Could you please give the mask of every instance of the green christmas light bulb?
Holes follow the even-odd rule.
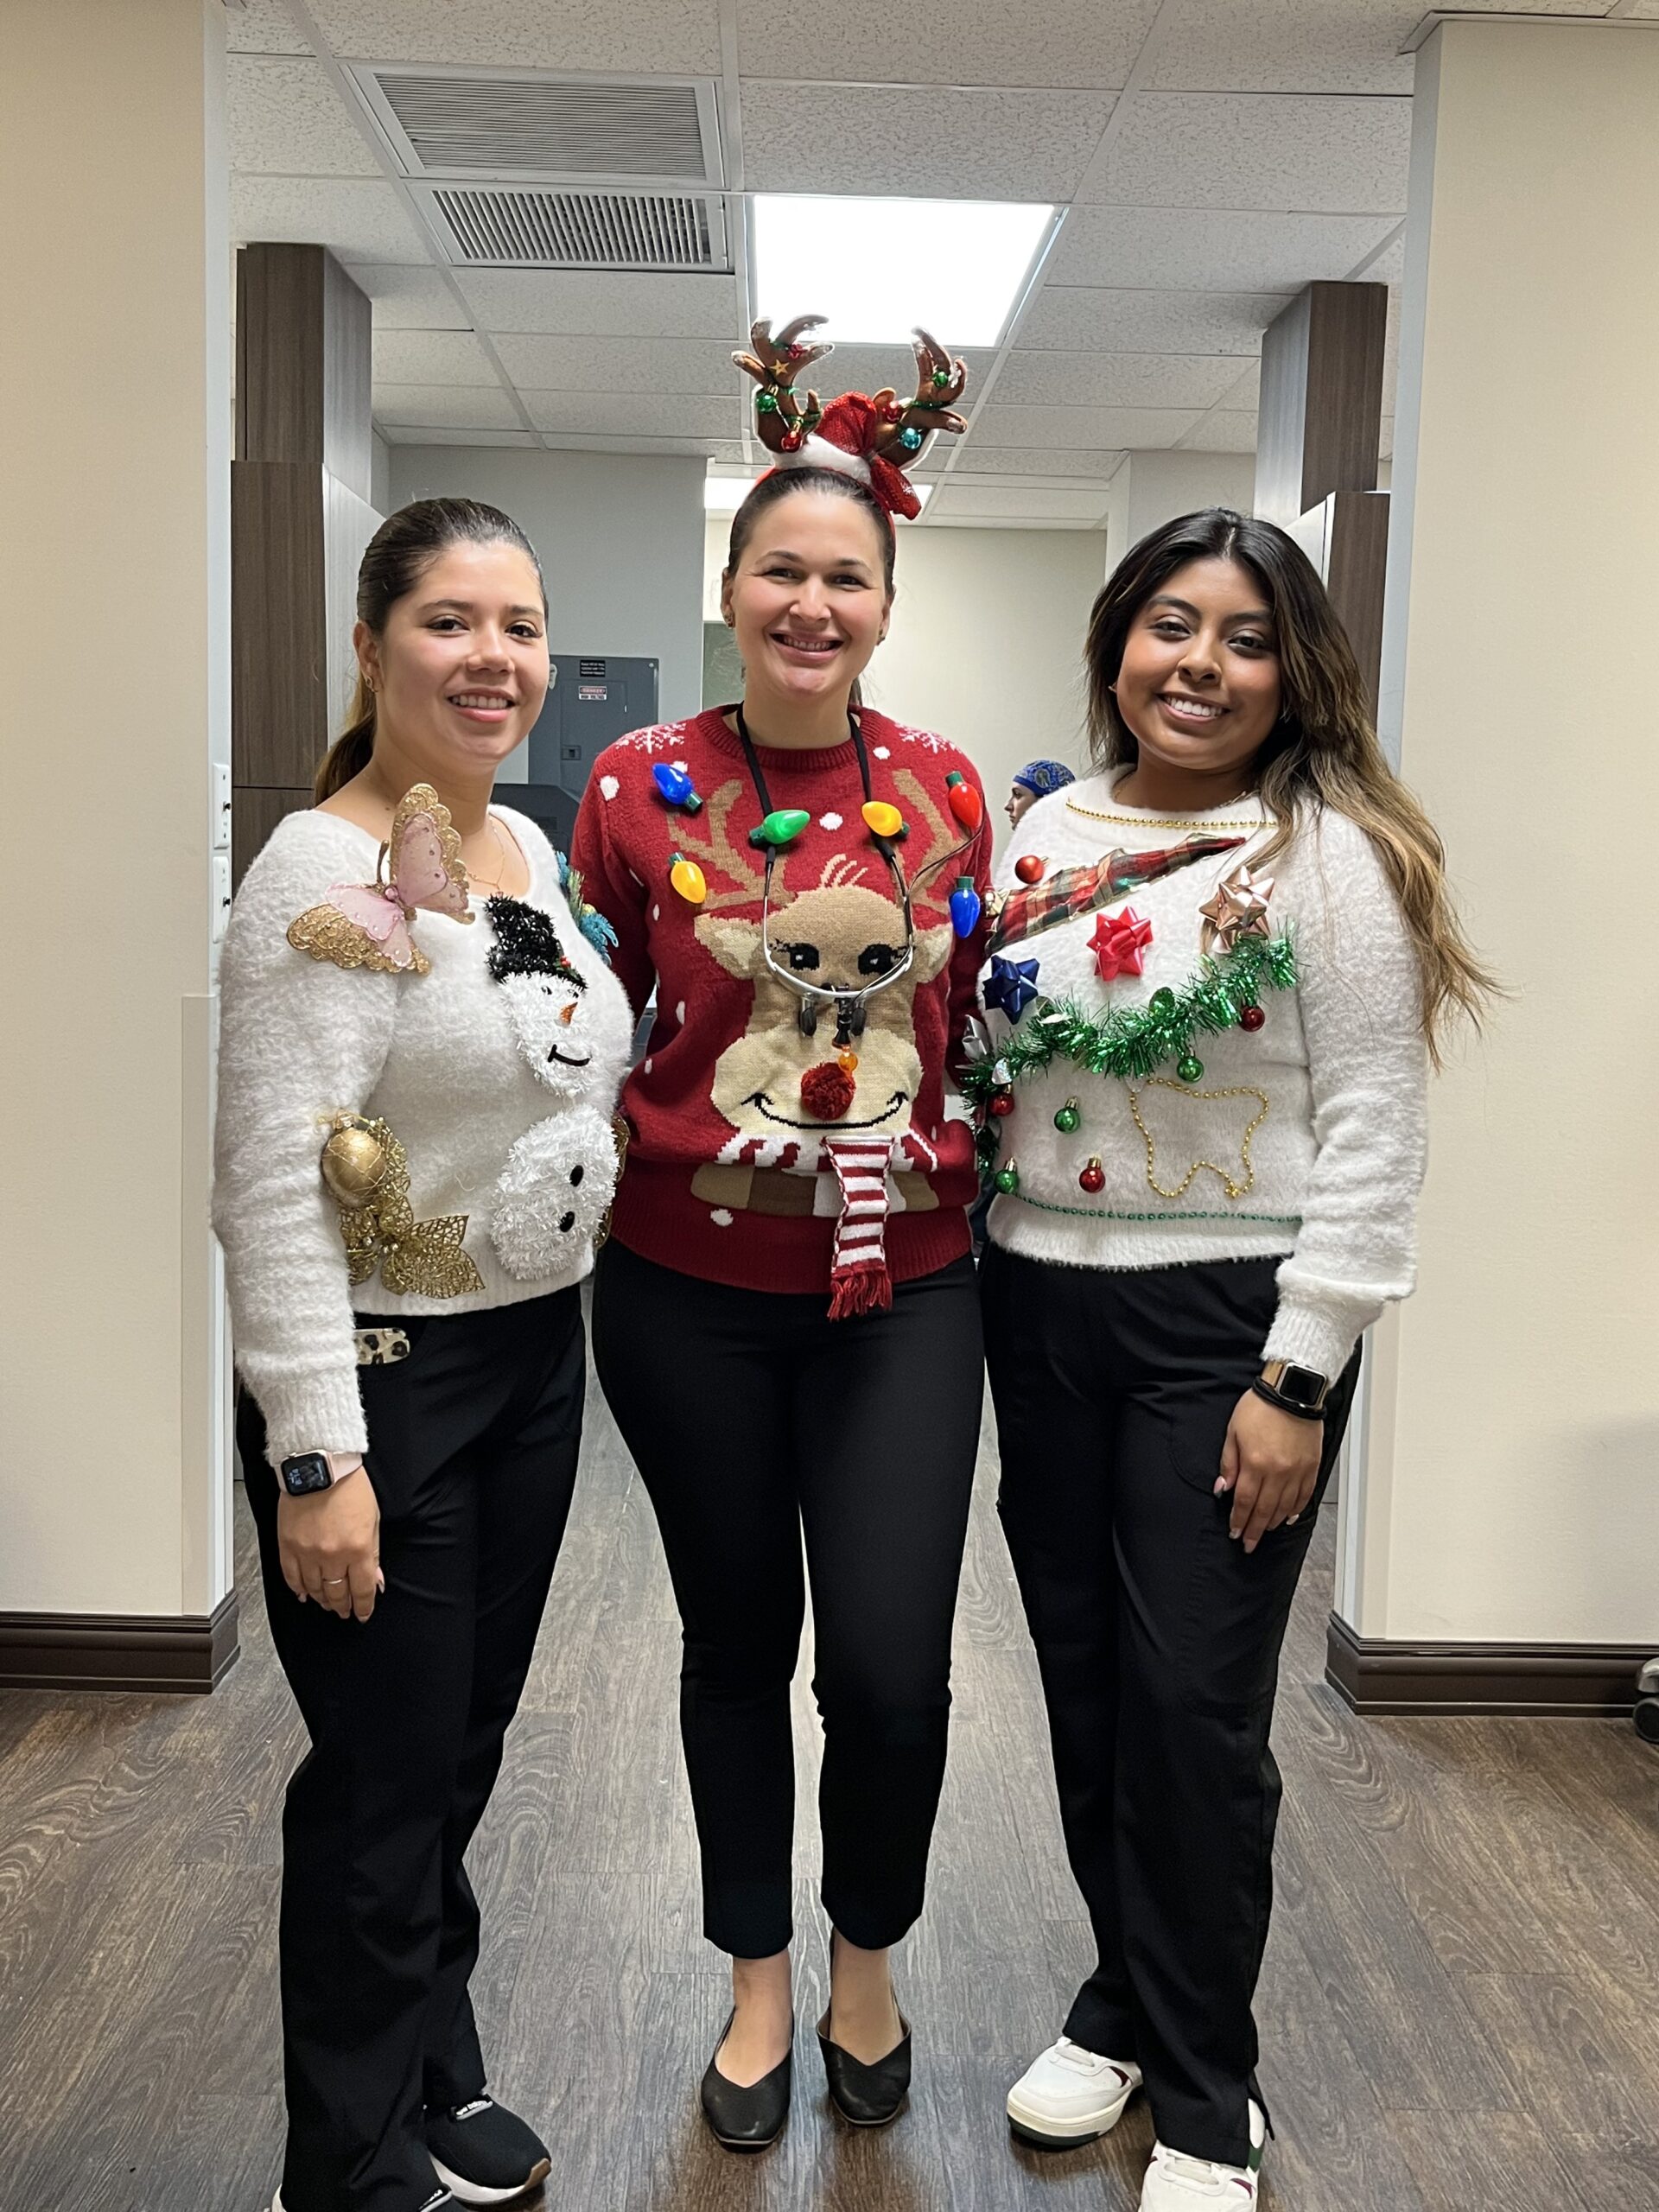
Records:
[[[792,842],[809,825],[811,817],[808,811],[798,809],[779,809],[768,813],[760,824],[750,833],[749,842],[756,847],[767,846],[780,849]]]

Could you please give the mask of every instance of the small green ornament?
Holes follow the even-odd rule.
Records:
[[[1020,1179],[1017,1165],[1012,1160],[996,1170],[993,1179],[995,1189],[1003,1195],[1012,1195],[1017,1192]]]
[[[1175,1011],[1176,997],[1172,988],[1163,988],[1154,992],[1148,1003],[1149,1010],[1154,1014],[1166,1018]]]
[[[809,826],[811,817],[808,811],[798,809],[783,809],[771,811],[758,827],[750,832],[749,842],[755,847],[767,846],[780,849],[792,842]]]
[[[769,390],[762,390],[757,395],[755,404],[757,412],[763,415],[773,414],[779,411],[779,402],[776,394]]]
[[[1076,1132],[1080,1124],[1081,1116],[1078,1100],[1070,1097],[1053,1116],[1054,1128],[1061,1133],[1068,1135]]]
[[[1188,1053],[1178,1062],[1177,1073],[1181,1081],[1190,1085],[1202,1080],[1205,1071],[1204,1063],[1194,1055]]]
[[[947,369],[941,368],[935,371],[932,375],[932,385],[937,389],[943,389],[948,386],[950,380],[950,373]]]

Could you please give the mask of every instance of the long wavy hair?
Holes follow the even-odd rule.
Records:
[[[359,563],[355,613],[377,639],[383,636],[391,607],[415,588],[425,569],[448,545],[461,541],[480,543],[505,541],[523,550],[534,567],[546,613],[546,591],[537,556],[524,533],[505,512],[485,504],[461,498],[437,498],[410,503],[386,518],[370,541]],[[378,702],[359,666],[346,726],[324,757],[315,779],[314,795],[319,804],[366,768],[373,753]]]
[[[1128,639],[1140,611],[1178,569],[1198,559],[1230,559],[1248,569],[1264,594],[1274,625],[1281,685],[1281,716],[1254,764],[1256,788],[1278,825],[1260,858],[1264,867],[1288,847],[1304,818],[1324,808],[1352,820],[1370,838],[1393,888],[1419,961],[1423,1032],[1437,1067],[1447,1029],[1459,1014],[1476,1025],[1499,986],[1471,947],[1449,897],[1441,840],[1419,803],[1395,776],[1381,750],[1351,645],[1318,574],[1294,540],[1273,524],[1213,507],[1178,518],[1154,531],[1131,549],[1095,600],[1085,645],[1091,749],[1096,766],[1132,766],[1138,759],[1138,742],[1121,715],[1114,690]]]

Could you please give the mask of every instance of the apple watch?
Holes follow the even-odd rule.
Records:
[[[289,1456],[282,1461],[278,1473],[287,1494],[298,1497],[327,1490],[362,1466],[361,1455],[355,1452],[327,1452],[315,1451]]]
[[[1297,1417],[1313,1421],[1322,1421],[1331,1385],[1329,1378],[1319,1371],[1282,1359],[1268,1360],[1260,1376],[1250,1386],[1264,1401]]]

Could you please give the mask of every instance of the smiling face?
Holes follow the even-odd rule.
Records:
[[[1193,779],[1197,788],[1188,804],[1221,804],[1249,785],[1250,766],[1279,720],[1282,679],[1276,636],[1266,593],[1253,572],[1234,560],[1211,557],[1192,561],[1171,574],[1138,609],[1128,630],[1116,683],[1116,709],[1140,747],[1139,772]]]
[[[359,620],[353,641],[365,677],[377,690],[378,739],[390,741],[404,765],[439,786],[493,769],[528,735],[542,709],[550,679],[545,611],[535,566],[521,548],[505,540],[448,543],[420,572],[412,588],[392,606],[378,636]]]
[[[804,488],[776,499],[761,512],[721,591],[722,613],[734,629],[752,702],[769,694],[781,703],[798,706],[846,696],[887,633],[891,610],[879,524],[861,502],[836,493]]]

